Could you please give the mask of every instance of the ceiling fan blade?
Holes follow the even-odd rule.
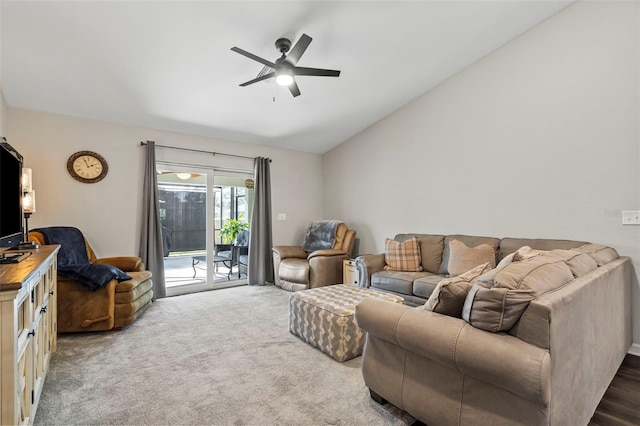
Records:
[[[274,69],[270,67],[265,65],[260,71],[257,76],[257,77],[261,77],[266,74],[272,71],[274,71]]]
[[[301,93],[297,84],[295,80],[294,80],[291,85],[288,86],[290,91],[294,98],[300,95]]]
[[[244,87],[257,82],[265,80],[271,78],[275,76],[275,72],[270,72],[254,79],[248,81],[239,85],[242,87]]]
[[[293,67],[293,74],[295,75],[318,76],[339,77],[341,71],[337,70],[332,70],[312,68],[300,67]]]
[[[293,65],[295,65],[306,50],[313,38],[305,34],[303,34],[290,51],[286,58],[288,62],[289,62]]]
[[[259,57],[244,50],[237,47],[232,47],[231,50],[242,55],[254,60],[267,66],[275,69],[277,67],[274,63]]]

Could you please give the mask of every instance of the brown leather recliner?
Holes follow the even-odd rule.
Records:
[[[274,265],[275,285],[289,291],[295,291],[343,283],[343,260],[350,258],[355,241],[356,231],[347,228],[344,223],[340,223],[336,230],[334,246],[330,249],[324,249],[307,252],[300,246],[276,246],[272,248]]]
[[[132,323],[151,305],[153,294],[152,287],[151,272],[144,269],[145,265],[139,257],[129,256],[102,258],[98,258],[85,238],[85,244],[89,261],[93,263],[109,264],[118,268],[130,275],[132,279],[119,282],[115,279],[111,280],[107,285],[95,291],[91,290],[74,280],[57,274],[57,313],[58,333],[103,331],[122,328]],[[29,232],[29,239],[41,245],[45,244],[44,236],[39,232]]]

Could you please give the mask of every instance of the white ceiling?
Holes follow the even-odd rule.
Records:
[[[1,5],[1,82],[8,106],[58,113],[205,136],[244,143],[254,143],[322,154],[552,15],[574,1],[164,1],[2,1]],[[267,81],[241,88],[238,84],[256,77],[262,65],[230,50],[234,45],[271,61],[280,56],[274,45],[276,38],[289,37],[294,44],[303,32],[314,38],[297,65],[342,70],[340,78],[297,77],[302,95],[294,99],[286,89]]]

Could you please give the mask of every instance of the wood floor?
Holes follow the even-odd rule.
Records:
[[[635,426],[640,425],[640,357],[627,354],[615,377],[606,392],[588,426]]]

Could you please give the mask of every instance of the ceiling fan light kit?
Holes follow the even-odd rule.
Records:
[[[309,76],[339,77],[341,71],[333,70],[301,67],[297,67],[296,64],[313,39],[304,33],[291,49],[291,40],[284,38],[278,39],[275,44],[277,50],[281,52],[281,57],[274,62],[269,61],[237,47],[230,48],[231,50],[264,65],[263,69],[259,73],[257,77],[239,85],[242,87],[275,77],[276,83],[282,86],[287,86],[294,97],[298,97],[301,93],[298,87],[295,77],[300,75]]]
[[[294,81],[293,74],[291,70],[287,68],[280,68],[282,69],[276,71],[276,82],[278,85],[285,86],[290,86]]]

